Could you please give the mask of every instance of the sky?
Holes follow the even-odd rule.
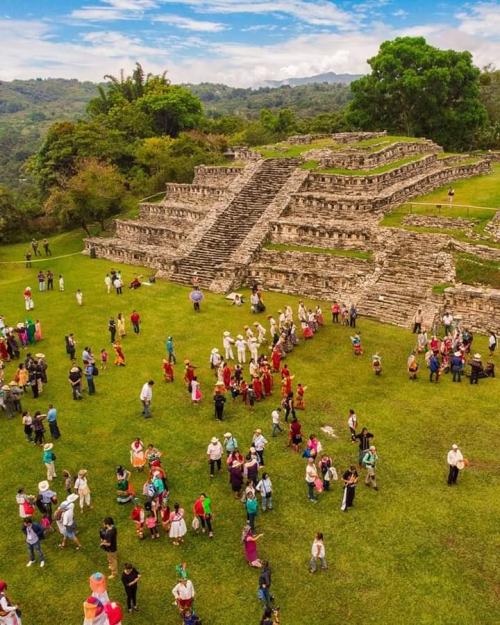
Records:
[[[100,81],[105,74],[119,75],[120,70],[130,71],[138,60],[147,72],[160,73],[165,71],[173,82],[216,82],[245,87],[262,85],[267,80],[308,76],[326,72],[365,74],[369,69],[365,59],[375,55],[381,42],[398,36],[421,35],[437,47],[471,51],[475,63],[480,67],[491,64],[500,69],[500,0],[474,2],[427,0],[142,0],[0,0],[0,80],[56,77]]]

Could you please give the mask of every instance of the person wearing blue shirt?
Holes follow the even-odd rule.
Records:
[[[32,518],[26,518],[23,523],[22,530],[25,535],[25,539],[28,549],[30,558],[26,566],[29,567],[35,562],[35,551],[38,553],[40,562],[40,567],[45,567],[45,558],[41,548],[41,540],[43,539],[44,535],[42,527],[37,523],[33,523]]]
[[[432,382],[434,377],[435,377],[435,382],[438,383],[439,379],[439,372],[440,366],[438,357],[434,354],[430,357],[429,364],[430,374],[429,381]]]
[[[461,377],[463,370],[463,364],[462,355],[460,351],[456,351],[451,359],[451,370],[453,375],[452,382],[461,382]]]
[[[49,404],[49,408],[47,414],[47,419],[52,439],[54,440],[59,439],[61,435],[60,432],[57,421],[57,411],[52,404]]]
[[[172,335],[167,338],[166,345],[166,350],[168,355],[168,359],[169,363],[170,363],[176,364],[176,356],[175,356],[173,339]]]
[[[89,362],[84,362],[84,368],[85,376],[87,381],[88,389],[88,394],[91,395],[95,394],[94,373],[94,367],[93,363]]]

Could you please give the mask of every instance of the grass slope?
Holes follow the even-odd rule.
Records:
[[[25,625],[72,625],[82,622],[82,602],[88,594],[87,577],[95,570],[105,570],[105,557],[98,547],[98,529],[101,518],[110,513],[118,524],[120,560],[131,560],[143,574],[139,595],[141,613],[124,617],[124,624],[178,623],[169,592],[175,581],[174,565],[186,559],[197,591],[197,607],[206,625],[257,624],[261,612],[256,599],[257,573],[245,564],[239,539],[244,516],[241,504],[232,498],[225,474],[210,482],[204,453],[210,437],[231,430],[246,448],[256,426],[270,434],[270,413],[277,401],[277,393],[251,411],[228,400],[226,423],[215,424],[210,396],[213,378],[207,363],[211,347],[219,346],[225,328],[235,333],[256,319],[247,308],[233,308],[220,295],[206,294],[200,315],[194,315],[188,301],[188,288],[163,282],[118,296],[104,293],[103,277],[111,263],[77,255],[41,263],[66,277],[66,291],[40,294],[34,290],[35,316],[42,321],[45,340],[38,346],[47,356],[49,382],[39,400],[24,399],[25,408],[45,410],[50,401],[58,407],[62,438],[55,446],[58,470],[88,468],[95,509],[78,520],[84,551],[58,551],[56,535],[45,540],[46,568],[25,568],[27,557],[14,498],[20,484],[32,493],[45,474],[40,451],[25,443],[20,419],[1,422],[3,445],[0,476],[0,545],[2,556],[1,577],[9,582],[9,595],[22,604]],[[405,362],[415,340],[409,331],[360,319],[365,356],[353,357],[347,328],[328,325],[309,343],[301,343],[287,359],[297,382],[307,383],[307,411],[300,415],[305,432],[317,432],[324,423],[332,424],[339,438],[320,437],[340,471],[356,457],[357,448],[350,443],[346,422],[348,408],[355,407],[361,424],[373,431],[380,456],[378,494],[359,485],[355,509],[347,515],[340,512],[341,489],[338,484],[313,507],[306,502],[303,459],[286,449],[284,437],[270,441],[267,466],[275,487],[275,510],[258,518],[258,530],[265,533],[258,550],[273,564],[273,589],[287,625],[330,623],[409,625],[497,625],[500,581],[498,562],[498,519],[500,512],[497,402],[500,398],[497,380],[471,385],[453,385],[447,376],[438,386],[427,383],[425,368],[415,384],[406,379]],[[130,442],[136,434],[164,449],[173,502],[179,500],[188,510],[201,490],[211,494],[216,512],[214,541],[188,534],[185,545],[174,549],[166,540],[137,542],[127,508],[114,502],[114,468],[120,463],[128,464]],[[68,361],[64,348],[63,334],[74,331],[79,351],[89,343],[96,353],[108,343],[107,318],[121,311],[128,317],[134,307],[143,315],[142,335],[128,334],[123,343],[128,367],[106,371],[96,379],[97,396],[73,403],[67,381]],[[180,365],[173,386],[161,382],[162,343],[169,333],[175,337],[178,359],[189,357],[197,364],[205,399],[199,407],[192,407],[183,384]],[[24,318],[23,288],[35,285],[37,268],[0,264],[0,311],[11,324]],[[446,451],[456,440],[473,463],[454,490],[446,486]],[[330,570],[312,577],[306,570],[313,532],[324,531]],[[138,396],[143,381],[156,378],[153,419],[145,422],[140,416]],[[77,232],[53,240],[53,255],[68,254],[82,247]],[[296,309],[298,298],[271,293],[265,295],[269,314],[289,303]],[[377,350],[383,355],[384,373],[380,379],[371,374],[370,355]],[[23,245],[1,248],[0,262],[22,259]],[[120,581],[109,582],[111,598],[124,601]],[[84,307],[77,307],[74,293],[80,287],[84,293]],[[485,354],[485,337],[475,337],[474,348]],[[139,270],[123,266],[125,281]],[[7,365],[6,379],[13,375],[14,365]],[[143,480],[136,476],[132,481],[138,490]],[[63,495],[60,478],[55,489]]]

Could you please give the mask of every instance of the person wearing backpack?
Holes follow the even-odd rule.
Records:
[[[376,451],[376,447],[372,445],[366,453],[363,458],[362,462],[363,466],[367,469],[367,472],[365,480],[365,484],[370,487],[371,485],[378,492],[378,487],[376,481],[376,476],[375,472],[376,464],[378,460],[378,456]]]

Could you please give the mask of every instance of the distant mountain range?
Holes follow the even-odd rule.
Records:
[[[291,87],[317,83],[327,83],[331,84],[335,83],[340,84],[349,84],[362,76],[359,74],[338,74],[334,72],[325,72],[327,73],[317,74],[312,76],[292,78],[280,80],[271,80],[265,81],[264,85],[270,87],[291,86]]]

